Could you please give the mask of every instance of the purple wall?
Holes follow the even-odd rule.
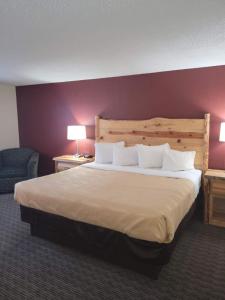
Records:
[[[209,162],[211,167],[225,169],[225,144],[218,141],[220,121],[225,119],[225,66],[217,67],[194,69],[138,75],[101,79],[72,82],[16,87],[17,96],[20,142],[21,146],[30,146],[41,153],[40,174],[45,174],[53,171],[53,164],[51,160],[53,156],[64,154],[70,154],[75,152],[75,142],[66,140],[66,130],[68,124],[81,124],[88,125],[88,140],[83,142],[81,146],[83,152],[93,152],[94,120],[95,115],[100,115],[107,118],[122,119],[143,119],[155,117],[184,118],[202,118],[206,112],[211,112],[210,153]]]

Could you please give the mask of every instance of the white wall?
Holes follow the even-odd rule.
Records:
[[[0,82],[0,149],[10,148],[19,146],[18,122],[17,110],[16,97],[16,91],[14,86],[2,84]]]

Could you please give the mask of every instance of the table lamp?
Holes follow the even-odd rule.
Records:
[[[86,139],[86,130],[85,126],[81,125],[72,125],[67,127],[67,139],[70,140],[76,140],[76,147],[77,151],[76,152],[75,157],[80,157],[81,155],[79,153],[79,141],[85,139]]]
[[[222,122],[220,128],[220,132],[219,141],[221,142],[225,142],[225,122]]]

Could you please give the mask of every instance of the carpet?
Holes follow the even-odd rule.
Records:
[[[0,195],[0,299],[17,299],[46,299],[51,300],[76,299],[80,300],[113,299],[123,300],[130,299],[157,300],[178,299],[184,300],[188,299],[213,300],[225,299],[225,229],[203,224],[200,220],[194,218],[180,239],[172,256],[170,263],[162,269],[159,279],[155,281],[134,272],[115,266],[68,248],[31,236],[29,232],[29,225],[20,221],[20,214],[19,207],[13,199],[13,195]]]

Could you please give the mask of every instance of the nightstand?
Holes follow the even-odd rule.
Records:
[[[92,158],[76,157],[72,155],[63,155],[65,156],[54,157],[53,159],[55,162],[55,172],[58,172],[66,170],[74,167],[79,166],[86,163],[92,162],[94,161],[94,157]]]
[[[205,184],[204,183],[205,197],[205,222],[214,225],[225,227],[225,171],[223,170],[214,170],[210,169],[208,170],[207,170],[204,176],[204,180]]]

